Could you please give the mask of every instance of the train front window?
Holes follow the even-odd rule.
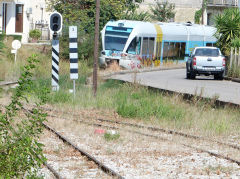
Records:
[[[122,51],[123,50],[127,40],[127,38],[123,37],[109,36],[105,36],[105,49],[108,50]]]

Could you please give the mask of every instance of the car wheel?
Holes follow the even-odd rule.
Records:
[[[190,72],[190,79],[195,79],[196,75],[194,72]]]
[[[189,79],[190,79],[190,73],[186,68],[186,78]]]
[[[223,80],[224,76],[223,77],[223,73],[219,73],[221,74],[215,74],[214,77],[215,80]]]

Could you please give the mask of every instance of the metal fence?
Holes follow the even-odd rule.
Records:
[[[231,48],[230,60],[229,65],[230,68],[234,67],[238,67],[236,68],[240,67],[240,48]]]
[[[30,30],[32,30],[37,29],[41,31],[41,36],[39,40],[50,40],[50,33],[49,26],[48,24],[38,23],[33,23],[31,24],[30,25]]]

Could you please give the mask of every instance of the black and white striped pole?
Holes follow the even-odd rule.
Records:
[[[59,89],[59,41],[57,37],[54,37],[53,41],[52,39],[52,90],[54,91],[58,91]]]
[[[53,34],[52,47],[52,91],[58,91],[59,89],[59,42],[58,35],[60,31],[61,33],[62,25],[62,18],[61,14],[57,12],[53,12],[50,16],[50,27],[49,25],[50,30]]]
[[[79,79],[78,78],[78,52],[77,35],[77,26],[69,26],[69,42],[70,64],[70,79],[73,80],[73,88],[74,98],[75,96],[76,91],[75,84],[75,80]]]

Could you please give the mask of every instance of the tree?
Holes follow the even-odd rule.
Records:
[[[153,14],[151,16],[152,19],[157,21],[166,22],[175,17],[175,11],[174,13],[175,5],[176,4],[169,4],[167,0],[166,2],[162,3],[157,2],[156,6],[150,6],[150,8]]]
[[[126,9],[123,11],[121,16],[120,19],[132,20],[143,21],[148,21],[150,18],[150,14],[147,12],[138,12],[137,10],[139,7],[139,3],[143,2],[141,1],[143,0],[135,0],[135,2],[131,1],[132,0],[127,0],[126,3]]]
[[[215,34],[215,36],[217,39],[217,44],[220,48],[226,55],[229,54],[231,45],[232,44],[232,40],[236,39],[240,37],[240,18],[239,9],[237,8],[233,8],[229,9],[226,9],[223,14],[220,14],[215,17],[215,26],[217,30]]]

